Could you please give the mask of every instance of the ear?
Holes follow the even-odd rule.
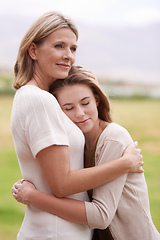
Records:
[[[37,48],[36,44],[32,42],[29,47],[28,50],[29,55],[33,60],[37,60],[36,52],[38,51],[36,51],[37,49]]]
[[[98,95],[96,94],[95,93],[95,97],[97,108],[99,104],[100,103],[100,99]]]

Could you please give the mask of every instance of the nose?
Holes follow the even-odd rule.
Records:
[[[64,59],[69,59],[67,60],[74,61],[75,59],[75,54],[70,50],[72,49],[66,48],[64,54]]]
[[[77,106],[75,115],[76,115],[77,118],[80,118],[84,116],[85,114],[81,106]]]

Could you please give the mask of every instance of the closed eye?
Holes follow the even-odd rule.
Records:
[[[89,104],[91,102],[86,102],[88,103],[82,103],[83,106],[84,104],[84,106]]]
[[[69,107],[71,108],[66,108],[63,110],[69,111],[73,109],[73,107]]]
[[[65,111],[69,111],[73,109],[73,105],[70,103],[66,103],[62,105],[62,110]]]

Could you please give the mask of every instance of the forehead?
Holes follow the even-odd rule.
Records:
[[[57,92],[57,95],[58,101],[62,101],[62,102],[66,101],[70,102],[79,101],[85,97],[89,97],[94,96],[91,89],[87,85],[83,84],[74,84],[76,85],[66,86],[65,86]]]
[[[65,27],[63,28],[61,28],[56,30],[46,37],[46,41],[69,41],[73,43],[74,44],[76,44],[77,41],[75,33],[69,28]]]

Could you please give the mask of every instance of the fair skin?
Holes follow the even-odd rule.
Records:
[[[137,170],[141,164],[140,158],[137,162],[137,156],[134,152],[134,148],[128,153],[129,149],[125,153],[123,157],[114,161],[113,163],[109,163],[96,167],[71,171],[70,168],[70,160],[68,146],[52,145],[40,151],[36,157],[38,161],[48,185],[55,196],[60,197],[64,197],[76,193],[85,191],[101,185],[116,178],[121,175],[131,170]],[[34,85],[44,90],[48,91],[51,84],[58,78],[63,78],[67,77],[69,71],[75,60],[75,56],[77,45],[76,36],[70,28],[62,28],[55,31],[45,38],[44,42],[38,46],[32,42],[28,50],[30,56],[34,61],[34,77],[26,85]],[[133,158],[130,157],[133,152]]]
[[[34,80],[35,80],[40,88],[44,90],[49,91],[49,87],[53,81],[59,78],[64,78],[68,76],[68,73],[71,67],[75,61],[75,58],[77,46],[77,42],[76,37],[73,31],[72,31],[68,28],[62,28],[55,31],[48,36],[46,38],[44,42],[39,46],[38,47],[35,43],[31,43],[31,44],[28,51],[30,56],[34,61],[35,65],[34,79],[27,83],[30,84],[35,84]]]
[[[60,105],[62,109],[71,120],[81,129],[84,134],[86,143],[85,150],[85,156],[89,155],[90,151],[93,147],[93,143],[94,143],[105,128],[109,123],[105,122],[98,118],[98,114],[97,107],[99,102],[99,98],[93,94],[91,90],[88,86],[81,84],[76,84],[72,86],[66,86],[58,91],[57,97]],[[85,206],[84,202],[70,199],[58,199],[51,195],[38,191],[31,183],[24,181],[19,181],[13,188],[13,196],[20,202],[27,204],[31,204],[44,210],[52,213],[56,215],[69,221],[88,225],[86,215]],[[88,161],[88,156],[84,161]],[[138,149],[136,153],[141,152]]]
[[[76,84],[73,86],[67,86],[62,89],[58,91],[57,98],[60,105],[65,114],[81,129],[85,137],[85,156],[88,156],[85,160],[89,159],[90,153],[94,147],[97,139],[104,129],[108,124],[108,123],[99,119],[98,116],[97,105],[98,107],[99,100],[98,96],[94,96],[91,90],[85,85],[80,84]],[[87,109],[87,114],[86,112]]]

